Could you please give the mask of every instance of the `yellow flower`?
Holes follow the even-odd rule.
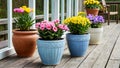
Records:
[[[26,8],[25,10],[28,14],[29,12],[30,14],[31,10],[30,8]]]
[[[96,3],[96,4],[100,4],[97,0]]]
[[[85,7],[88,8],[96,8],[100,7],[100,2],[97,0],[85,0],[84,3]]]
[[[19,8],[23,9],[25,12],[29,13],[34,10],[31,10],[33,9],[26,7],[28,6],[23,6]]]
[[[82,26],[86,26],[88,22],[89,25],[90,23],[90,22],[88,18],[80,16],[76,16],[74,17],[68,18],[64,20],[64,24],[68,24],[72,23],[77,24],[81,24]]]
[[[27,7],[28,6],[21,6],[23,7],[19,7],[25,10]]]

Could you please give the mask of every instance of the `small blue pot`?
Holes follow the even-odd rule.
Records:
[[[74,35],[69,33],[68,35],[67,33],[67,37],[66,35],[68,45],[70,52],[71,56],[74,56],[72,57],[77,56],[84,56],[87,50],[89,43],[90,38],[90,34],[78,35]]]
[[[65,40],[64,39],[60,40],[42,40],[38,39],[37,41],[38,51],[43,64],[48,65],[54,65],[59,64],[62,57],[63,52],[64,50]]]

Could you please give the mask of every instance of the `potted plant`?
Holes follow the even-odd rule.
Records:
[[[101,5],[99,1],[97,0],[85,0],[84,3],[86,10],[87,16],[89,14],[98,15],[99,10],[101,7]]]
[[[76,16],[68,18],[64,20],[64,23],[67,24],[70,31],[71,32],[67,34],[66,37],[67,41],[71,56],[84,56],[88,47],[90,38],[90,33],[89,35],[88,30],[89,28],[91,23],[90,22],[88,18],[86,18],[83,14],[82,17],[80,13],[80,16]]]
[[[38,30],[40,38],[37,40],[38,50],[39,54],[43,64],[48,65],[54,65],[59,64],[64,50],[65,41],[64,38],[61,38],[62,34],[63,36],[64,31],[67,31],[68,29],[68,27],[66,25],[62,24],[59,23],[59,20],[55,20],[53,21],[44,21],[36,23],[36,27]]]
[[[30,12],[31,14],[32,10],[32,9],[28,7],[24,6],[23,6],[19,8],[15,8],[14,11],[14,12],[18,14],[18,16],[15,20],[16,26],[17,24],[18,29],[13,30],[13,34],[12,39],[14,47],[16,52],[19,57],[28,57],[32,56],[36,48],[36,41],[38,37],[37,32],[38,34],[37,30],[33,29],[30,29],[30,27],[34,24],[32,19],[29,15]]]
[[[102,24],[104,23],[104,18],[101,16],[95,16],[90,14],[86,17],[89,18],[90,21],[92,22],[91,27],[89,31],[91,35],[90,44],[100,44],[102,38],[103,30]]]

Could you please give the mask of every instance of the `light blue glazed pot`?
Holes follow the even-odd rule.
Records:
[[[48,65],[54,65],[59,64],[62,57],[63,52],[64,50],[65,40],[64,39],[60,40],[42,40],[38,39],[37,41],[38,51],[43,64]]]
[[[79,35],[75,35],[68,33],[66,37],[69,49],[71,56],[84,56],[87,50],[89,43],[90,38],[90,34]]]

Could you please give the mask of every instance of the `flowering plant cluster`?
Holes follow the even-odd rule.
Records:
[[[84,12],[78,12],[78,16],[81,16],[86,17],[86,13]]]
[[[74,34],[83,34],[87,33],[87,32],[89,28],[91,23],[88,18],[87,18],[84,16],[77,16],[69,18],[68,18],[64,20],[64,23],[68,25],[69,28],[71,33]]]
[[[100,9],[101,5],[99,1],[97,0],[85,0],[84,2],[85,8],[95,9],[96,8]]]
[[[60,25],[59,20],[49,21],[45,21],[47,20],[40,22],[36,23],[36,28],[38,29],[39,35],[42,39],[47,40],[56,40],[60,39],[64,32],[64,31],[68,31],[69,30],[67,26],[68,25],[62,24],[61,23]]]
[[[90,21],[92,22],[91,27],[92,28],[98,28],[102,27],[102,23],[104,23],[104,19],[103,16],[95,16],[90,14],[86,17],[89,18]]]
[[[18,16],[15,20],[17,27],[22,31],[26,31],[30,30],[30,28],[34,23],[33,24],[34,19],[33,21],[32,19],[29,15],[30,12],[34,12],[33,11],[31,8],[24,6],[23,6],[19,8],[14,8],[14,12],[18,14]]]

